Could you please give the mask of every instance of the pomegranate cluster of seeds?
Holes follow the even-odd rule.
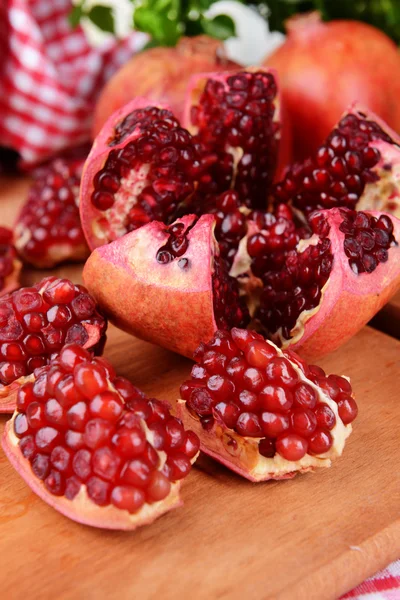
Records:
[[[16,253],[13,243],[13,234],[10,229],[0,226],[0,295],[6,284],[6,280],[13,272],[15,267]]]
[[[366,184],[377,180],[377,175],[371,170],[379,163],[381,156],[379,150],[368,143],[378,140],[393,143],[391,139],[376,122],[366,119],[363,113],[345,115],[313,158],[306,159],[304,163],[293,166],[288,172],[282,182],[276,185],[273,191],[274,196],[278,202],[291,202],[295,206],[307,214],[316,209],[326,208],[343,207],[354,209],[364,191]]]
[[[353,271],[357,274],[365,272],[370,273],[374,271],[379,263],[385,263],[388,259],[388,251],[390,247],[397,244],[393,234],[393,223],[388,215],[381,215],[379,219],[367,213],[348,210],[342,210],[343,221],[338,228],[345,234],[344,247],[344,252],[349,259],[349,263]]]
[[[237,280],[229,275],[225,263],[221,257],[215,257],[214,262],[214,269],[212,277],[213,293],[214,315],[218,329],[229,329],[232,327],[246,327],[250,320],[249,312],[244,299],[240,296],[238,284]]]
[[[357,406],[353,398],[351,385],[345,378],[334,375],[327,376],[320,367],[308,366],[293,352],[280,353],[276,347],[257,333],[233,328],[231,332],[218,331],[211,342],[200,346],[195,355],[197,362],[192,369],[192,378],[181,385],[181,396],[186,402],[187,408],[198,416],[205,430],[210,430],[215,423],[220,423],[244,437],[259,438],[259,453],[271,459],[277,454],[290,461],[299,461],[305,454],[322,455],[333,446],[332,430],[336,423],[336,416],[331,407],[324,400],[318,387],[337,403],[339,417],[346,426],[357,416]]]
[[[277,206],[274,213],[255,211],[250,215],[250,219],[256,224],[258,231],[248,238],[247,247],[248,253],[252,259],[251,269],[253,274],[257,277],[262,278],[271,271],[278,271],[285,265],[285,258],[290,250],[294,250],[301,239],[309,237],[309,231],[304,227],[297,226],[294,220],[293,214],[288,205],[281,204]]]
[[[185,229],[184,223],[180,222],[175,223],[166,229],[170,236],[166,244],[157,251],[156,258],[157,262],[163,264],[167,264],[177,258],[179,258],[178,263],[181,269],[185,269],[190,267],[189,259],[181,257],[185,254],[189,244],[187,237],[188,231],[193,227],[196,221],[192,225],[192,226]]]
[[[112,208],[118,199],[125,205],[135,201],[127,216],[124,224],[127,231],[131,231],[152,220],[170,221],[179,205],[194,191],[194,179],[198,176],[200,167],[192,137],[187,130],[183,129],[170,111],[153,107],[148,107],[143,109],[137,109],[128,115],[115,127],[114,136],[108,146],[112,147],[118,144],[125,143],[122,147],[111,150],[103,167],[96,175],[93,182],[94,189],[91,199],[94,206],[101,211],[106,211]]]
[[[17,412],[13,425],[23,456],[30,461],[33,474],[42,481],[46,489],[52,494],[73,500],[84,485],[89,499],[99,506],[111,505],[135,513],[146,503],[161,501],[170,493],[172,483],[185,477],[191,469],[191,461],[199,451],[199,440],[193,432],[185,431],[180,421],[170,415],[167,405],[155,399],[148,399],[126,379],[116,376],[112,367],[105,359],[95,358],[79,346],[72,344],[63,348],[58,358],[49,365],[37,371],[35,381],[27,383],[19,389],[17,400]]]
[[[77,285],[66,279],[59,279],[49,276],[30,288],[22,288],[0,298],[0,383],[6,385],[23,376],[30,374],[36,369],[47,364],[52,356],[58,353],[65,343],[76,343],[82,346],[89,346],[94,351],[101,351],[105,340],[106,320],[98,311],[94,300],[85,287]]]
[[[331,243],[328,237],[329,231],[329,225],[323,215],[316,213],[310,221],[312,232],[320,236],[317,245],[311,244],[302,251],[290,250],[283,256],[284,264],[280,270],[271,270],[260,275],[263,281],[264,286],[260,299],[260,304],[256,315],[262,325],[268,333],[274,334],[278,331],[284,339],[290,339],[292,330],[295,326],[300,315],[304,311],[313,309],[320,304],[322,289],[327,281],[331,272],[334,258],[331,251]]]
[[[79,190],[83,164],[83,160],[65,160],[58,158],[47,165],[37,170],[34,181],[29,191],[27,200],[18,218],[15,230],[15,246],[25,261],[40,267],[50,267],[64,260],[71,259],[82,260],[89,254],[80,222],[78,206]]]
[[[207,174],[200,184],[200,190],[215,192],[226,190],[233,185],[246,205],[256,207],[264,207],[267,191],[272,183],[277,161],[278,142],[277,137],[279,125],[274,121],[275,101],[277,89],[273,75],[267,72],[240,72],[234,75],[217,75],[208,79],[197,105],[191,106],[191,121],[197,132],[195,138],[200,148],[203,164],[208,164]],[[221,186],[218,190],[212,187],[208,191],[207,184],[220,180]]]
[[[239,245],[240,240],[245,236],[247,229],[246,215],[241,212],[239,194],[233,190],[229,190],[217,196],[212,206],[207,212],[214,214],[216,219],[215,236],[219,244],[220,252],[222,257],[226,262],[229,268],[231,267]]]

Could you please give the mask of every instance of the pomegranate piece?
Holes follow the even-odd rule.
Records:
[[[156,104],[161,102],[169,105],[179,120],[182,115],[187,84],[194,73],[201,73],[215,71],[225,71],[232,68],[236,70],[239,66],[225,58],[223,42],[204,35],[190,37],[182,37],[175,47],[162,47],[150,48],[136,54],[111,78],[102,91],[95,108],[93,128],[93,138],[97,135],[109,116],[118,109],[136,97],[146,97]]]
[[[306,365],[293,351],[283,351],[256,332],[234,328],[230,331],[217,331],[211,341],[200,345],[195,354],[196,363],[192,370],[192,378],[181,385],[181,399],[178,405],[178,413],[184,424],[198,434],[204,452],[251,481],[292,478],[295,474],[331,466],[331,460],[342,454],[346,440],[351,432],[351,422],[357,417],[357,406],[352,396],[352,389],[348,379],[334,375],[327,376],[321,368]]]
[[[8,228],[0,226],[0,297],[14,290],[19,287],[19,276],[22,265],[17,256],[13,241],[13,232]]]
[[[247,296],[247,301],[256,324],[277,344],[285,348],[291,345],[310,360],[332,351],[352,337],[373,317],[400,287],[400,262],[399,257],[400,221],[393,216],[373,211],[354,211],[346,208],[316,211],[309,217],[310,231],[304,225],[300,228],[289,218],[289,206],[281,205],[288,213],[286,218],[267,215],[258,216],[248,224],[248,233],[240,248],[230,273],[238,278]]]
[[[314,155],[288,169],[283,180],[274,187],[272,194],[276,202],[289,202],[297,209],[308,215],[314,210],[341,207],[360,210],[376,210],[388,212],[400,218],[400,138],[378,116],[354,104],[344,115]]]
[[[39,268],[49,268],[65,261],[84,261],[89,253],[81,226],[78,207],[79,188],[83,164],[83,160],[66,160],[57,158],[45,166],[37,169],[34,175],[34,181],[28,193],[27,199],[19,215],[15,225],[15,245],[20,255],[25,262]]]
[[[235,73],[205,74],[194,76],[190,81],[183,124],[194,136],[204,168],[199,180],[199,191],[197,202],[202,202],[202,194],[218,194],[230,188],[236,189],[243,204],[253,207],[264,208],[266,204],[267,194],[273,180],[277,166],[280,134],[279,113],[279,101],[277,97],[277,85],[273,73],[261,68],[256,68]]]
[[[0,305],[0,412],[12,412],[15,408],[15,394],[18,388],[30,374],[44,366],[61,350],[65,343],[73,342],[96,353],[101,353],[104,345],[107,323],[92,297],[84,286],[74,284],[67,279],[60,279],[48,276],[31,288],[22,288],[1,298]]]
[[[237,282],[229,276],[219,254],[218,246],[213,235],[214,219],[213,215],[204,215],[198,219],[192,215],[178,220],[168,227],[161,222],[153,222],[140,228],[109,244],[96,249],[89,258],[83,272],[84,281],[103,310],[117,326],[139,337],[190,357],[200,342],[209,339],[218,328],[226,329],[235,325],[244,326],[248,321],[248,312],[238,293]]]
[[[185,430],[180,420],[172,416],[167,405],[155,399],[149,399],[129,382],[116,376],[112,366],[104,359],[95,358],[80,346],[71,344],[65,346],[57,357],[41,370],[39,375],[19,389],[17,408],[12,419],[6,425],[2,441],[3,448],[10,461],[33,491],[47,503],[66,516],[80,523],[103,528],[132,530],[141,525],[148,524],[159,516],[181,505],[179,494],[181,480],[186,477],[199,452],[199,440],[193,432]],[[55,421],[46,409],[56,396],[62,416]],[[75,404],[71,404],[71,393],[62,385],[68,378],[75,392]],[[81,442],[77,448],[76,436],[81,436]],[[158,430],[157,445],[154,429]],[[99,389],[108,390],[97,395]],[[121,387],[128,393],[119,393]]]
[[[151,102],[143,98],[136,98],[110,117],[95,140],[84,167],[80,197],[80,214],[86,238],[91,249],[120,237],[124,234],[156,219],[170,222],[179,206],[194,192],[194,181],[199,174],[200,164],[192,137],[178,122],[170,111],[163,107],[151,106]]]

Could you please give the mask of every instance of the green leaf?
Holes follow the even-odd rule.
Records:
[[[151,9],[143,6],[136,9],[134,13],[134,24],[135,28],[150,35],[159,45],[174,46],[183,32],[177,20],[171,20],[165,12],[158,14]]]
[[[114,33],[114,19],[111,8],[107,6],[94,6],[87,14],[88,18],[99,28],[105,32]]]
[[[210,20],[206,19],[205,17],[201,17],[201,23],[203,27],[204,32],[212,37],[222,40],[225,40],[231,37],[235,36],[236,31],[235,28],[235,24],[231,17],[224,15],[218,15]]]
[[[74,6],[68,17],[70,25],[74,28],[78,26],[80,22],[80,21],[84,14],[82,6],[83,6],[83,2],[78,5]]]

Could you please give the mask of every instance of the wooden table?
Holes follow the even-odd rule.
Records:
[[[343,347],[319,362],[328,372],[343,373],[351,377],[360,411],[343,456],[328,470],[297,477],[292,481],[251,484],[208,458],[202,456],[183,486],[184,507],[163,517],[152,525],[130,533],[103,531],[79,525],[58,514],[33,494],[11,467],[4,455],[0,454],[0,514],[1,598],[14,600],[47,598],[97,600],[105,598],[132,599],[234,599],[324,600],[336,598],[400,556],[400,481],[399,404],[400,342],[375,330],[367,327]],[[174,402],[178,395],[179,384],[189,375],[191,361],[135,339],[111,327],[105,353],[120,373],[150,394]],[[12,182],[5,187],[0,180],[1,193],[7,200],[0,201],[2,223],[12,223],[25,183]],[[69,266],[56,270],[76,281],[80,280],[80,268]],[[26,270],[23,281],[30,283],[38,279],[42,273]],[[1,417],[1,432],[7,418]]]

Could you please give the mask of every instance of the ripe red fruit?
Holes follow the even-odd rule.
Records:
[[[28,383],[20,387],[18,407],[13,419],[7,423],[2,442],[3,447],[9,459],[31,488],[50,505],[76,521],[95,526],[116,529],[133,529],[180,505],[178,482],[188,474],[199,450],[199,440],[193,432],[185,430],[180,421],[170,415],[167,405],[141,394],[141,398],[127,403],[114,384],[129,389],[129,381],[123,386],[123,378],[117,378],[111,365],[103,358],[99,380],[99,361],[79,346],[72,344],[64,347],[57,358],[42,369],[34,384]],[[62,396],[59,389],[65,378],[70,378],[79,398],[70,408],[59,404],[57,410],[52,412],[46,409],[53,400],[52,395]],[[156,426],[166,441],[161,453],[155,444],[152,431]],[[99,391],[99,387],[93,388],[93,381],[104,381],[108,391]],[[135,411],[134,402],[141,402],[141,410]],[[147,406],[147,418],[143,417],[143,405]],[[57,371],[62,376],[57,379],[53,376]],[[71,364],[75,366],[71,374]]]
[[[381,31],[360,21],[340,20],[322,22],[318,12],[291,18],[287,23],[287,38],[284,44],[266,58],[265,65],[277,69],[283,98],[293,130],[295,157],[297,161],[313,153],[326,136],[348,104],[355,101],[363,103],[385,120],[396,131],[400,131],[400,110],[396,103],[387,102],[388,97],[398,97],[400,92],[399,78],[400,68],[400,59],[396,45]]]
[[[192,379],[182,383],[178,413],[184,424],[198,434],[204,452],[252,481],[293,477],[298,472],[305,472],[324,466],[330,466],[332,458],[342,453],[345,441],[351,431],[350,423],[356,418],[357,406],[352,396],[351,385],[347,379],[334,375],[327,376],[319,367],[309,366],[292,351],[284,352],[254,331],[234,329],[230,332],[218,331],[209,343],[201,345],[196,353],[197,368],[192,371]],[[249,360],[253,363],[256,359],[260,373],[266,379],[267,384],[250,392],[244,373],[250,369]],[[209,367],[207,360],[209,353],[217,346],[220,350],[220,372],[217,377]],[[219,377],[230,390],[222,402],[219,396],[219,388],[209,384]],[[199,368],[203,370],[201,379],[193,378]]]

